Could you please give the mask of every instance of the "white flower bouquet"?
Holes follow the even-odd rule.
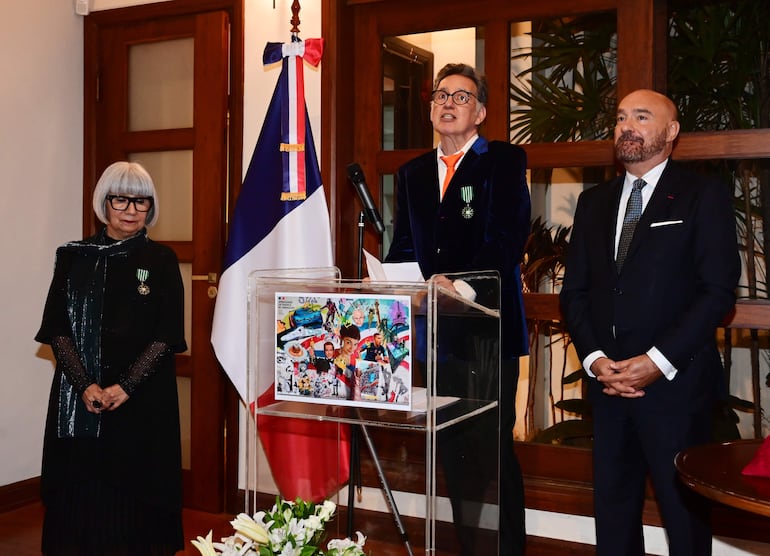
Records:
[[[277,498],[270,512],[259,511],[252,517],[245,513],[239,514],[231,523],[236,533],[229,537],[223,538],[221,542],[213,542],[211,530],[205,538],[200,536],[191,543],[204,556],[364,556],[363,546],[367,538],[360,532],[356,533],[358,539],[333,539],[329,541],[326,552],[320,548],[325,536],[325,525],[333,516],[337,506],[332,501],[326,501],[319,505],[299,499],[293,502]]]

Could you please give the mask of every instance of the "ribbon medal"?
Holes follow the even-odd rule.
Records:
[[[138,268],[136,272],[136,276],[140,283],[137,290],[140,295],[147,295],[151,292],[149,286],[145,283],[149,275],[149,271],[145,269]]]
[[[460,195],[463,201],[466,205],[462,209],[461,214],[463,218],[467,219],[471,219],[474,215],[474,209],[469,205],[472,201],[474,196],[473,191],[473,186],[469,185],[461,187]]]

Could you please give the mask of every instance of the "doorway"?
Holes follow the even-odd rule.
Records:
[[[234,495],[238,486],[228,478],[238,473],[225,465],[238,459],[226,457],[226,424],[237,423],[237,408],[231,386],[219,366],[210,344],[211,324],[223,254],[229,196],[237,195],[237,187],[228,187],[232,175],[240,182],[241,136],[242,72],[242,3],[236,0],[203,3],[194,0],[96,12],[86,19],[85,101],[84,236],[98,227],[90,208],[91,193],[102,170],[116,160],[138,161],[148,169],[155,182],[162,211],[157,225],[149,230],[150,238],[170,246],[177,254],[185,286],[185,333],[189,351],[176,356],[182,433],[184,506],[214,512],[222,511],[228,493]],[[232,98],[239,103],[235,108],[229,104]]]

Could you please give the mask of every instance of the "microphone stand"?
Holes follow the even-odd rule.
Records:
[[[358,224],[358,240],[357,269],[357,279],[360,280],[363,278],[363,252],[365,221],[365,214],[363,210],[359,213]]]
[[[359,445],[359,434],[364,438],[376,469],[389,508],[393,516],[397,528],[409,556],[413,556],[413,552],[393,494],[385,475],[374,444],[365,424],[351,425],[350,454],[350,473],[348,491],[347,537],[353,538],[353,528],[354,506],[355,501],[354,490],[358,490],[360,496],[362,490]],[[358,241],[359,247],[358,251],[357,270],[358,280],[362,279],[362,266],[365,213],[361,210],[358,221]],[[360,412],[356,408],[356,412],[360,417]]]
[[[362,487],[361,481],[360,458],[358,443],[359,435],[358,426],[352,425],[350,431],[350,451],[349,464],[350,468],[349,473],[348,498],[347,531],[347,536],[353,539],[354,517],[355,491],[358,491],[360,498]],[[358,224],[358,244],[359,246],[357,258],[357,279],[362,280],[362,251],[365,223],[365,215],[363,210],[359,213]]]

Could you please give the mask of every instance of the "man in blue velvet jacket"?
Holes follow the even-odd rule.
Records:
[[[673,459],[680,450],[710,440],[713,408],[726,393],[725,380],[715,337],[716,329],[733,306],[740,268],[730,188],[717,180],[692,173],[669,159],[679,128],[674,104],[665,96],[650,90],[637,90],[626,96],[619,104],[615,132],[615,152],[626,171],[617,178],[583,192],[577,204],[561,296],[567,327],[589,379],[589,395],[594,411],[594,494],[598,556],[643,556],[642,514],[647,474],[651,478],[672,556],[705,556],[711,554],[711,533],[703,503],[678,480]],[[636,187],[639,192],[637,211],[628,209]],[[638,222],[625,234],[624,222]]]
[[[466,64],[448,64],[438,73],[432,95],[430,117],[440,142],[437,148],[408,162],[398,170],[396,216],[393,240],[386,262],[417,261],[424,277],[432,277],[444,287],[471,298],[477,294],[465,282],[449,280],[444,274],[480,270],[497,270],[501,278],[500,302],[502,337],[500,350],[503,360],[500,379],[500,554],[523,554],[525,540],[523,491],[520,468],[513,451],[514,402],[518,375],[518,356],[528,353],[528,338],[524,316],[519,265],[530,228],[530,199],[526,179],[526,154],[522,149],[507,142],[489,141],[478,135],[478,127],[486,117],[487,88],[485,80]],[[478,462],[468,461],[449,466],[444,458],[447,480],[451,483],[457,474],[464,474],[465,489],[473,489],[473,475],[479,473]],[[453,485],[449,484],[456,523],[463,510],[457,501],[463,494],[452,495]],[[473,540],[460,535],[464,553],[474,553]],[[488,433],[497,434],[497,424],[493,422]]]

